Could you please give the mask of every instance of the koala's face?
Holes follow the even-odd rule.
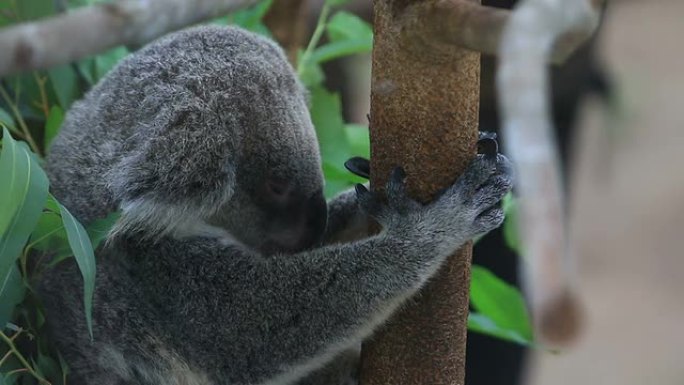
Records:
[[[259,111],[253,111],[255,117],[243,131],[241,154],[236,163],[234,192],[231,199],[211,222],[227,230],[239,241],[266,254],[297,252],[308,248],[321,239],[327,220],[327,207],[323,192],[324,185],[318,144],[303,94],[297,91],[279,100],[272,100],[272,104]]]

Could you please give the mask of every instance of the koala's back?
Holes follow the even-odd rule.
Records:
[[[68,112],[60,132],[49,149],[47,160],[47,170],[53,193],[80,220],[87,223],[104,216],[118,208],[121,199],[112,189],[118,165],[142,147],[154,141],[155,131],[172,129],[179,124],[170,121],[180,109],[210,110],[218,108],[211,102],[217,93],[233,92],[236,100],[241,96],[234,88],[249,89],[254,75],[282,71],[281,68],[268,68],[282,62],[282,52],[275,44],[252,33],[233,27],[206,26],[187,29],[162,38],[126,58],[108,74],[81,100],[76,102]]]

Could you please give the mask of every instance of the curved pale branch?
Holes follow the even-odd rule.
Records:
[[[573,292],[570,262],[574,259],[566,238],[567,234],[560,164],[554,142],[550,113],[546,64],[555,42],[569,31],[593,31],[598,23],[598,16],[587,0],[524,0],[511,16],[500,43],[497,79],[503,122],[503,135],[507,150],[517,167],[521,212],[520,225],[526,257],[525,272],[525,283],[538,333],[547,344],[563,344],[574,338],[579,328],[579,308]]]
[[[493,55],[497,54],[502,38],[503,30],[511,18],[512,12],[505,9],[483,6],[476,2],[469,0],[437,0],[414,3],[406,7],[400,16],[402,20],[402,26],[401,30],[405,37],[417,43],[411,45],[417,48],[434,49],[435,43],[450,44],[484,53]],[[594,33],[594,25],[582,24],[565,31],[556,39],[549,60],[556,63],[562,63],[583,43]],[[598,16],[600,5],[605,0],[592,0],[593,12]]]
[[[122,0],[112,3],[102,3],[77,9],[57,16],[0,29],[0,76],[21,71],[45,68],[70,62],[108,49],[120,45],[142,45],[165,33],[215,17],[255,3],[255,0]]]

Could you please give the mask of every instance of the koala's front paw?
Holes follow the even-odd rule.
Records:
[[[397,167],[392,172],[386,187],[387,195],[387,203],[382,202],[376,194],[369,191],[363,185],[359,184],[356,187],[357,197],[360,207],[369,215],[376,219],[381,224],[386,227],[391,226],[411,213],[420,210],[422,206],[417,202],[408,196],[405,187],[405,180],[406,176],[405,172],[401,167]]]
[[[499,201],[511,190],[513,183],[513,174],[511,162],[504,156],[500,154],[480,154],[469,165],[465,172],[435,203],[434,208],[453,213],[451,225],[457,230],[463,231],[468,239],[487,232],[501,225],[505,217]]]

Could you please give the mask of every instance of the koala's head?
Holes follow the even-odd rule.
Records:
[[[325,230],[327,208],[323,195],[323,179],[316,135],[309,116],[305,91],[280,48],[266,39],[236,28],[200,27],[169,35],[136,53],[116,68],[103,83],[111,82],[111,87],[125,88],[135,111],[125,111],[130,121],[137,127],[122,145],[122,157],[108,176],[111,191],[123,210],[119,231],[145,231],[151,234],[168,233],[178,236],[201,235],[207,229],[223,229],[239,242],[267,253],[301,250],[313,244]]]

